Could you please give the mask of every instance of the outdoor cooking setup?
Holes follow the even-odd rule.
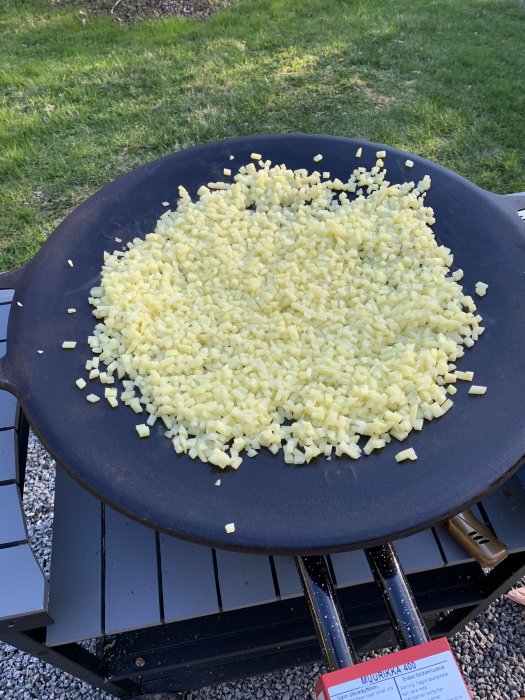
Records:
[[[494,567],[503,560],[507,552],[491,531],[468,508],[498,488],[521,467],[525,453],[525,418],[522,398],[525,388],[521,349],[525,340],[525,294],[520,293],[525,267],[525,224],[516,214],[525,207],[525,195],[496,195],[435,164],[402,151],[354,139],[319,135],[283,134],[230,139],[184,150],[149,164],[107,185],[71,213],[26,266],[0,276],[0,287],[15,289],[9,323],[7,355],[0,360],[0,387],[14,394],[34,431],[66,474],[108,507],[160,533],[209,547],[273,557],[293,556],[328,669],[335,671],[358,662],[347,631],[325,555],[363,549],[400,646],[424,645],[430,638],[392,542],[442,523],[486,566]],[[415,181],[429,174],[433,182],[426,201],[435,210],[437,242],[452,248],[455,266],[464,269],[464,285],[471,289],[482,278],[490,287],[481,311],[487,332],[459,364],[474,371],[490,388],[481,401],[457,395],[451,413],[427,424],[407,441],[417,450],[418,461],[408,466],[394,462],[395,441],[357,462],[344,456],[328,461],[320,455],[308,465],[292,466],[263,448],[256,457],[245,460],[239,470],[221,472],[221,490],[211,486],[219,471],[175,451],[156,427],[148,440],[137,440],[132,411],[93,410],[75,391],[74,383],[91,353],[85,342],[94,324],[88,299],[90,289],[98,283],[104,251],[152,231],[166,200],[173,203],[177,185],[183,184],[193,198],[201,184],[220,179],[233,154],[237,165],[249,162],[252,151],[291,168],[314,168],[313,155],[323,153],[323,167],[344,181],[356,166],[355,152],[362,147],[361,166],[373,167],[377,150],[384,148],[389,181],[404,182],[407,157],[415,163],[409,177]],[[61,342],[72,337],[79,341],[75,352],[63,353]],[[224,524],[235,521],[235,534],[225,533]],[[73,306],[78,311],[70,317],[61,310]]]

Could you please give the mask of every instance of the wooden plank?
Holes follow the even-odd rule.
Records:
[[[165,622],[172,622],[177,620],[215,613],[219,611],[212,550],[208,547],[198,545],[162,534],[159,536],[160,544],[163,597]]]
[[[335,574],[337,587],[343,587],[357,585],[373,581],[373,577],[367,562],[365,554],[362,550],[349,551],[351,552],[338,553],[330,555],[333,569]]]
[[[443,558],[431,530],[426,530],[393,543],[406,574],[444,566]],[[336,578],[337,587],[343,587],[357,585],[374,581],[363,550],[332,554],[330,558]]]
[[[0,549],[0,622],[34,612],[43,612],[46,607],[46,584],[44,576],[28,544],[21,545]]]
[[[525,492],[518,477],[513,477],[506,482],[494,493],[482,500],[482,504],[496,534],[501,541],[508,546],[510,552],[523,551],[525,547],[524,543],[525,523]]]
[[[98,500],[73,481],[62,469],[58,468],[56,474],[54,518],[51,562],[49,611],[56,623],[47,629],[47,643],[51,646],[99,636],[102,632],[101,604],[102,574],[101,505]]]
[[[525,467],[523,467],[517,472],[516,477],[520,482],[523,488],[525,489]]]
[[[0,344],[0,358],[4,357],[6,353],[7,348],[7,344],[5,341],[1,341]]]
[[[17,406],[17,401],[15,396],[6,391],[0,390],[0,429],[14,428],[16,424]]]
[[[444,561],[431,529],[428,529],[405,538],[395,541],[394,545],[405,573],[409,574],[429,570],[435,568],[440,568],[444,565]]]
[[[7,329],[9,316],[11,305],[9,304],[0,304],[0,340],[7,340]]]
[[[4,289],[0,290],[0,304],[11,303],[12,300],[14,295],[14,290],[12,289]]]
[[[27,538],[21,500],[19,490],[17,484],[7,484],[0,486],[0,545],[4,545],[12,543],[25,542]]]
[[[450,534],[443,526],[439,525],[434,527],[434,529],[442,547],[446,558],[446,566],[461,564],[473,561],[472,557]]]
[[[296,567],[294,558],[290,556],[274,556],[274,562],[281,599],[284,599],[303,595],[303,592],[300,580]]]
[[[0,431],[0,482],[11,481],[15,481],[17,477],[15,450],[15,434],[14,430],[8,430],[6,431]]]
[[[105,629],[108,634],[160,624],[161,620],[155,531],[127,518],[106,506],[105,513]]]
[[[219,583],[223,609],[234,609],[246,606],[258,604],[276,600],[276,596],[269,558],[261,555],[237,553],[224,550],[216,550]]]

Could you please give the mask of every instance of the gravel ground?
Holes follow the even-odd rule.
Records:
[[[500,597],[492,606],[452,639],[451,643],[472,691],[474,700],[516,700],[525,694],[525,608]],[[0,699],[10,700],[109,700],[110,696],[92,688],[42,662],[0,643]],[[34,550],[45,572],[49,565],[54,479],[54,463],[35,437],[30,436],[26,488],[24,501],[30,536]],[[186,700],[253,700],[261,698],[276,700],[297,700],[310,697],[310,691],[323,668],[318,663],[306,667],[291,669],[188,693]]]

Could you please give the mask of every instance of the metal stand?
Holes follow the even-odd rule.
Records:
[[[324,556],[296,557],[296,564],[305,596],[308,602],[317,634],[325,660],[330,671],[357,664],[357,657],[348,634],[330,573]],[[394,548],[390,543],[365,550],[368,561],[386,607],[398,641],[404,648],[429,641],[429,636],[409,585]]]
[[[357,662],[357,656],[345,626],[343,616],[328,567],[324,556],[296,557],[296,564],[306,598],[307,599],[323,654],[329,669],[334,670],[350,666]]]
[[[388,612],[389,617],[399,644],[404,647],[410,647],[430,641],[429,635],[393,545],[385,544],[365,550],[366,557]]]

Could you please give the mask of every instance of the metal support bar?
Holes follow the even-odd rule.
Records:
[[[399,644],[406,648],[430,641],[430,637],[412,592],[393,545],[388,543],[364,550],[373,575],[387,609],[390,620]]]
[[[29,423],[19,403],[17,409],[16,423],[17,437],[15,447],[17,478],[21,493],[23,494],[24,490],[27,455],[29,428]]]
[[[486,576],[480,588],[479,600],[475,605],[467,607],[455,607],[433,631],[433,634],[451,636],[458,632],[485,610],[498,598],[509,590],[510,586],[525,576],[525,562],[522,552],[511,554]]]
[[[345,625],[344,618],[336,594],[330,573],[324,556],[296,557],[295,561],[305,596],[307,600],[324,657],[330,671],[350,666],[357,662],[357,657]]]
[[[77,643],[67,644],[55,647],[46,647],[45,642],[45,628],[39,628],[32,631],[7,633],[1,635],[2,641],[16,648],[40,659],[108,693],[121,698],[128,698],[143,694],[140,687],[131,681],[111,682],[106,681],[102,674],[100,660],[93,654]]]

